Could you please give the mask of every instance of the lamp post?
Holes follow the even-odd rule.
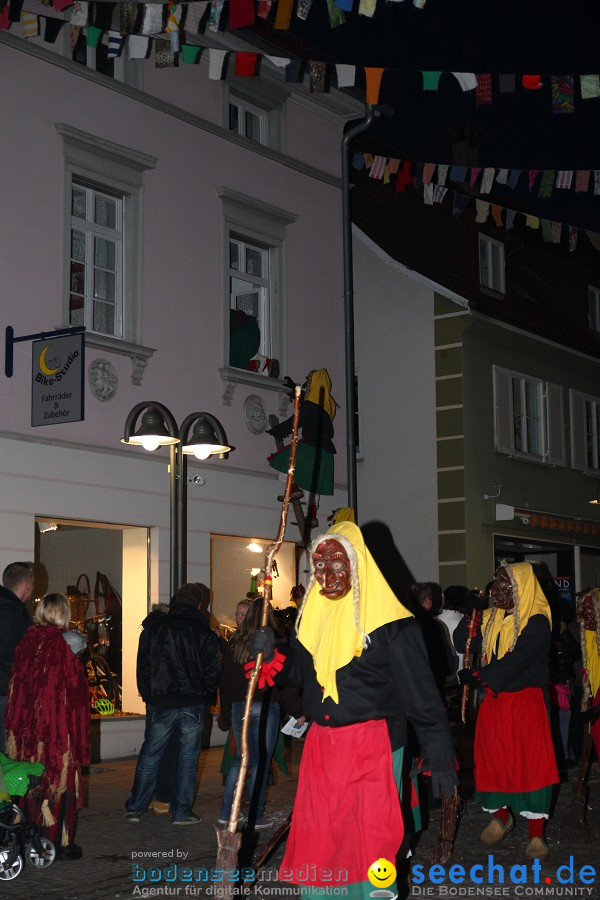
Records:
[[[235,448],[229,444],[223,426],[214,416],[205,412],[198,412],[188,415],[179,428],[169,408],[158,402],[146,401],[136,405],[128,414],[121,442],[141,446],[151,452],[162,446],[169,446],[170,530],[170,597],[174,594],[184,582],[186,573],[187,455],[193,455],[198,459],[204,460],[216,454],[222,459],[227,457]],[[136,432],[136,426],[141,416],[141,420]]]

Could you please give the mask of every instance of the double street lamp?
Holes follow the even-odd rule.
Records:
[[[147,401],[137,404],[130,412],[126,421],[121,443],[139,445],[151,452],[162,446],[169,446],[170,454],[169,476],[170,480],[170,597],[184,583],[186,575],[186,516],[187,456],[192,455],[202,461],[216,454],[221,459],[227,458],[235,448],[229,444],[223,426],[214,416],[205,412],[198,412],[188,415],[179,428],[169,408],[158,402]]]

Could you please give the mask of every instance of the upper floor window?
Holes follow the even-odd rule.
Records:
[[[279,151],[284,151],[284,135],[285,101],[289,91],[265,82],[257,83],[247,78],[237,78],[233,82],[223,81],[223,104],[222,123],[227,129],[249,140]]]
[[[569,393],[570,401],[571,436],[571,463],[573,468],[585,471],[589,470],[600,471],[600,399],[571,389]]]
[[[590,330],[597,333],[600,333],[600,289],[593,286],[588,286],[589,306],[589,311],[588,318]]]
[[[255,353],[271,357],[272,337],[270,323],[271,297],[271,282],[270,278],[271,258],[276,252],[274,248],[262,247],[233,235],[229,242],[229,259],[230,263],[229,276],[231,310],[242,313],[256,322],[256,341],[258,345]],[[231,328],[233,333],[235,320],[244,321],[241,316],[231,315]]]
[[[110,195],[91,186],[73,179],[71,190],[70,279],[69,308],[69,325],[74,326],[84,325],[88,330],[122,338],[123,259],[123,197]]]
[[[285,328],[285,251],[286,229],[297,218],[294,214],[238,193],[222,186],[217,191],[222,201],[226,253],[227,312],[225,326],[226,341],[225,366],[248,371],[250,360],[259,355],[277,359],[285,372],[286,349],[284,340]]]
[[[61,122],[54,127],[62,137],[65,162],[65,242],[64,265],[65,295],[64,320],[70,325],[85,325],[89,332],[111,342],[115,348],[123,342],[141,345],[141,298],[143,223],[141,216],[144,172],[156,165],[156,158],[79,130]]]
[[[505,272],[504,245],[500,242],[484,234],[479,234],[479,261],[480,283],[482,286],[502,294],[505,294]]]
[[[97,46],[90,46],[87,40],[86,29],[81,29],[72,51],[72,59],[82,65],[120,81],[125,81],[125,59],[121,54],[109,55],[108,34],[103,34]]]
[[[494,366],[495,440],[496,451],[555,465],[565,465],[564,421],[562,391],[561,387],[531,376]]]
[[[268,146],[268,120],[266,111],[257,108],[248,103],[236,98],[230,94],[229,103],[229,130],[233,131],[242,136]]]

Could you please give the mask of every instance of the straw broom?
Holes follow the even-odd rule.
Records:
[[[225,829],[216,829],[218,843],[217,868],[230,871],[237,869],[238,854],[241,842],[241,833],[237,831],[239,812],[249,764],[248,734],[252,704],[263,662],[263,652],[257,655],[247,686],[243,716],[240,746],[241,762],[228,823]],[[301,387],[295,387],[293,426],[289,465],[281,513],[278,535],[266,551],[265,585],[261,619],[261,627],[267,625],[270,605],[272,597],[272,568],[273,560],[283,540],[295,467]],[[231,880],[223,880],[223,897],[233,897],[235,885]]]
[[[589,836],[585,815],[587,803],[587,774],[591,751],[590,721],[584,721],[582,749],[577,781],[574,787],[571,802],[560,823],[560,831],[571,839],[586,840]]]

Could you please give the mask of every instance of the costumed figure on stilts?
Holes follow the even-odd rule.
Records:
[[[309,518],[313,518],[320,495],[334,495],[334,466],[333,423],[338,405],[331,393],[331,380],[326,369],[319,369],[309,372],[304,387],[304,395],[300,407],[299,424],[302,434],[297,446],[297,458],[291,500],[299,488],[309,493],[309,505],[316,504],[314,510],[309,510]],[[268,457],[269,466],[286,475],[289,466],[290,446],[281,442],[292,433],[292,416],[281,423],[273,425],[266,433],[270,434],[277,440],[279,449]]]
[[[397,599],[378,568],[357,525],[344,520],[316,539],[311,546],[311,578],[282,674],[283,679],[303,686],[303,710],[311,725],[305,742],[289,836],[278,880],[304,885],[303,894],[331,885],[327,870],[345,873],[336,883],[343,884],[350,898],[366,897],[373,889],[366,872],[381,857],[394,863],[404,832],[399,793],[402,753],[407,741],[407,719],[413,724],[422,755],[420,771],[431,775],[434,794],[454,795],[457,783],[457,766],[443,706],[434,684],[421,633],[411,613]],[[264,641],[265,660],[278,654],[268,630],[257,636],[257,650]]]
[[[480,837],[487,846],[497,845],[515,827],[513,813],[519,813],[528,821],[529,835],[525,856],[530,859],[544,859],[549,853],[544,838],[544,825],[549,816],[552,787],[559,779],[544,692],[549,682],[549,661],[552,619],[549,605],[530,564],[500,565],[495,574],[491,594],[495,605],[484,612],[473,641],[482,647],[482,665],[479,670],[463,669],[459,674],[460,683],[485,687],[485,695],[479,710],[475,735],[475,800],[494,815]],[[463,652],[467,629],[464,622],[453,632],[457,651]]]

